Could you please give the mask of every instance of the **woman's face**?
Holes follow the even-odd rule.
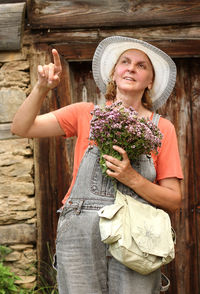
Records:
[[[118,91],[122,93],[131,93],[129,92],[137,93],[142,95],[144,91],[147,86],[150,90],[152,87],[154,77],[154,73],[152,65],[147,55],[143,52],[135,49],[131,49],[124,52],[119,58],[116,65],[114,70],[113,79],[116,83]]]

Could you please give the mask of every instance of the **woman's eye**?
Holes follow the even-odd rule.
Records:
[[[139,66],[138,67],[143,69],[147,68],[145,66],[145,64],[141,63],[137,65]]]
[[[122,60],[122,63],[126,64],[128,61],[126,60]]]

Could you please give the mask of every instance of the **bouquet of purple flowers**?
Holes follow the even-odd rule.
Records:
[[[109,106],[101,107],[96,105],[93,111],[92,110],[93,117],[91,121],[90,139],[95,141],[100,151],[100,164],[103,172],[105,175],[107,168],[103,155],[105,154],[110,155],[119,159],[120,160],[122,159],[119,153],[113,149],[113,145],[117,145],[124,149],[128,156],[130,161],[137,161],[142,154],[149,155],[153,152],[157,153],[157,150],[161,145],[162,134],[158,128],[151,121],[144,118],[139,118],[137,113],[132,107],[126,108],[122,106],[122,102],[116,102]]]

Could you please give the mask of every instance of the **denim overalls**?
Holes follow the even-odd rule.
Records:
[[[74,187],[62,210],[59,218],[56,245],[57,267],[57,274],[59,293],[62,294],[156,294],[160,293],[161,272],[158,270],[146,276],[144,276],[126,267],[114,259],[107,250],[107,246],[100,239],[98,210],[105,205],[113,204],[115,195],[115,191],[112,180],[108,177],[103,176],[101,170],[99,163],[99,149],[95,146],[89,146],[81,162]],[[155,168],[151,157],[143,156],[138,164],[133,166],[138,172],[148,179],[153,182],[156,176]],[[140,201],[147,202],[136,194],[128,187],[118,182],[117,188],[123,193],[132,196]],[[159,115],[155,114],[152,121],[157,125],[159,120]]]

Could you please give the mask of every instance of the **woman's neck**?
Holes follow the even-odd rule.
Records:
[[[122,101],[123,106],[127,108],[131,106],[132,108],[133,106],[134,110],[138,112],[138,116],[141,117],[150,118],[150,117],[152,113],[151,111],[144,107],[143,103],[142,105],[142,100],[141,95],[137,97],[135,96],[128,96],[118,95],[116,99],[116,101]]]

